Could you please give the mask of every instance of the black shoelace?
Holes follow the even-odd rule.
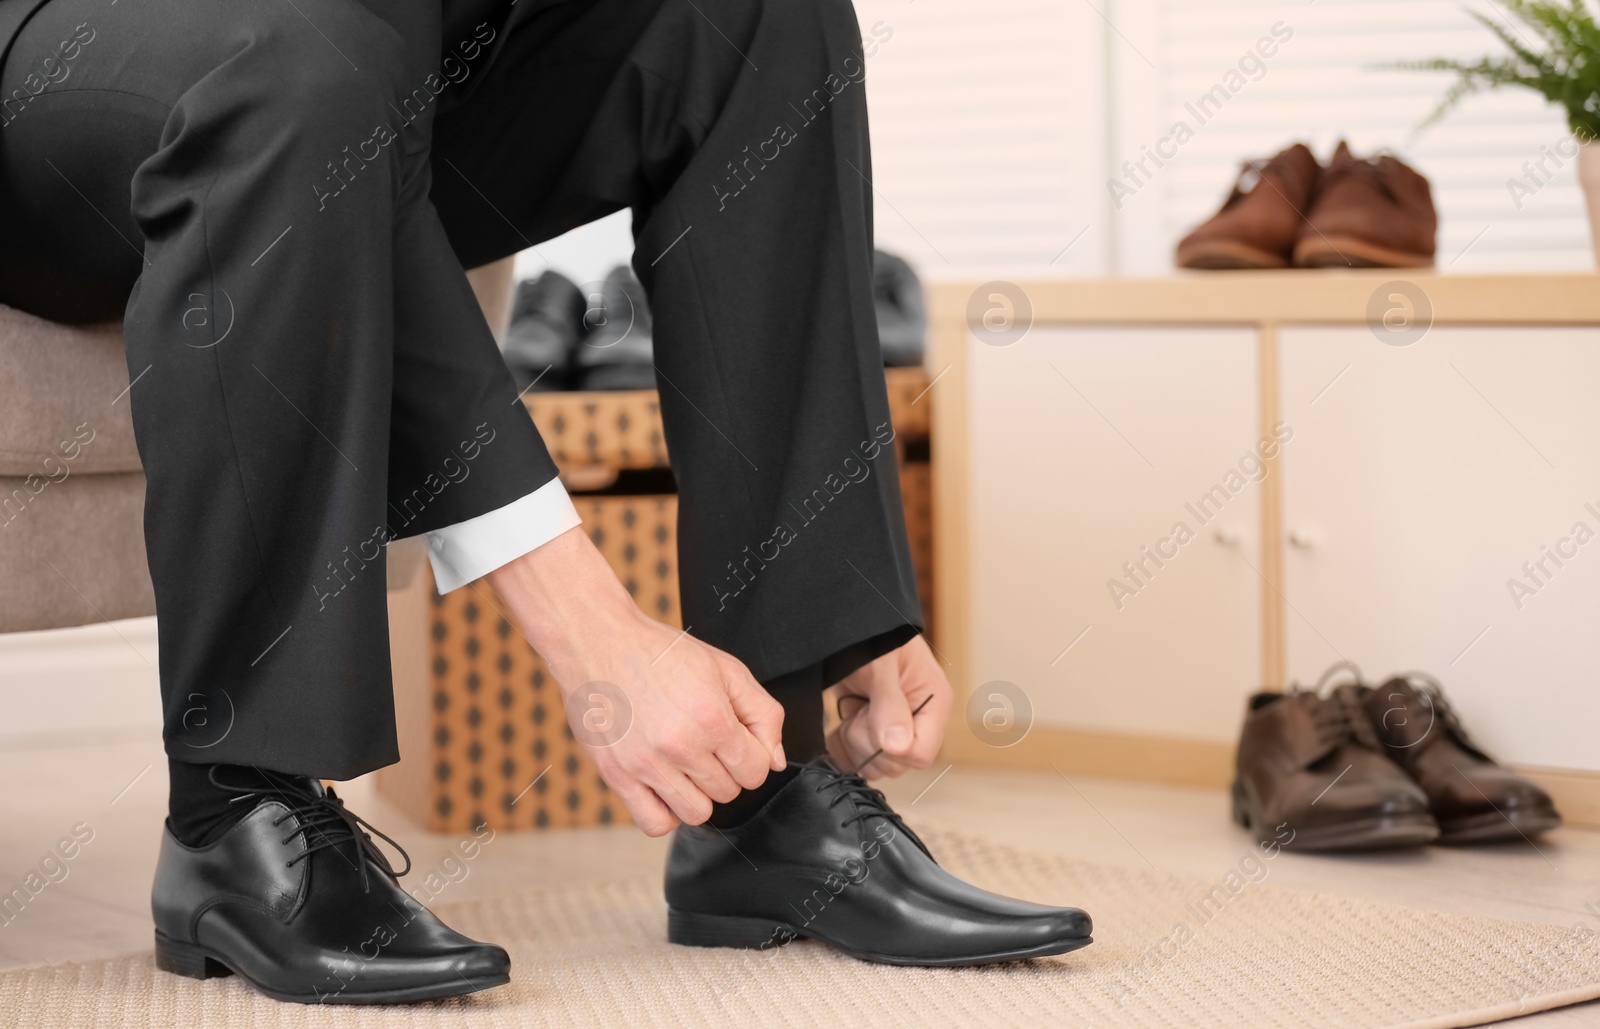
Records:
[[[285,864],[292,867],[319,851],[349,845],[365,892],[371,892],[367,867],[369,860],[394,881],[411,870],[410,857],[397,842],[348,809],[330,787],[319,796],[294,777],[255,768],[262,780],[261,787],[232,785],[218,780],[217,767],[213,766],[208,777],[218,789],[235,794],[229,803],[245,803],[270,797],[286,805],[288,810],[272,822],[276,827],[293,818],[296,824],[281,840],[285,845],[299,835],[307,848]],[[367,830],[386,841],[404,860],[406,866],[397,872]],[[350,856],[336,850],[348,861]]]
[[[821,776],[822,782],[814,788],[817,793],[834,792],[829,804],[829,810],[848,800],[854,810],[840,823],[843,828],[874,818],[881,818],[902,832],[932,860],[932,856],[927,846],[892,808],[882,792],[870,786],[858,773],[839,770],[828,757],[820,757],[806,764],[801,771]]]

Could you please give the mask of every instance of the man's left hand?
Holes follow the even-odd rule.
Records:
[[[953,700],[952,687],[925,639],[919,635],[904,645],[857,670],[838,684],[837,691],[842,698],[843,722],[827,735],[827,749],[834,762],[846,770],[854,769],[868,779],[899,776],[909,769],[927,768],[937,757]]]

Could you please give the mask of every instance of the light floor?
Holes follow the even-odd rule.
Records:
[[[0,925],[0,968],[116,955],[149,947],[148,891],[165,803],[165,766],[156,740],[112,735],[49,745],[0,749],[0,778],[7,790],[5,829],[0,840],[0,887],[17,882],[74,826],[84,822],[95,833],[62,880],[49,885],[9,924]],[[888,793],[914,826],[919,818],[973,831],[1009,843],[1085,860],[1153,866],[1166,871],[1216,880],[1251,848],[1251,841],[1230,823],[1222,793],[1048,775],[996,772],[957,767],[920,774],[889,785]],[[1565,925],[1600,924],[1600,832],[1560,830],[1537,842],[1472,849],[1428,848],[1404,853],[1340,857],[1283,855],[1270,866],[1272,883],[1457,912]],[[470,866],[469,877],[449,887],[451,900],[490,898],[531,888],[660,871],[665,845],[630,828],[500,834]],[[358,781],[344,792],[355,809],[399,839],[420,869],[436,867],[456,838],[420,833]],[[1518,1029],[1573,1029],[1600,1026],[1600,1002],[1515,1020]]]

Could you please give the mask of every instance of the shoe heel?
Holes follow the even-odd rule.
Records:
[[[668,940],[675,944],[700,947],[725,947],[747,949],[772,949],[804,937],[785,922],[737,916],[707,915],[668,909]]]
[[[197,946],[176,941],[157,930],[155,934],[155,961],[159,969],[189,978],[204,979],[232,975],[231,970],[208,956]]]
[[[1251,821],[1247,808],[1242,783],[1236,779],[1231,786],[1231,804],[1233,820],[1239,825],[1245,828],[1251,828]]]

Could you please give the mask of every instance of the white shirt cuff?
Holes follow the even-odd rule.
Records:
[[[498,509],[427,533],[429,558],[433,569],[436,591],[442,595],[467,584],[535,549],[581,523],[581,518],[559,478],[555,478],[532,492]]]

